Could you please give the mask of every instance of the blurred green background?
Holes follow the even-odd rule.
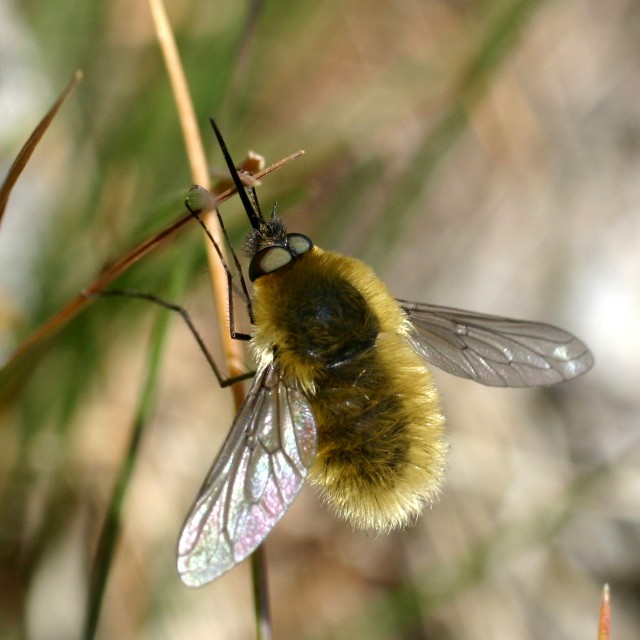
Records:
[[[306,233],[319,245],[368,260],[398,297],[559,324],[583,338],[595,352],[596,368],[582,379],[547,390],[495,390],[438,373],[451,447],[447,482],[441,500],[408,530],[377,538],[354,532],[331,516],[307,489],[267,541],[275,637],[428,640],[581,640],[595,638],[600,589],[611,582],[615,640],[640,638],[640,482],[639,463],[640,260],[640,4],[632,0],[479,0],[263,2],[171,1],[167,4],[213,168],[223,166],[207,118],[215,115],[237,160],[252,148],[272,162],[302,147],[307,155],[265,179],[259,193],[265,210],[276,200],[289,229]],[[178,215],[191,180],[174,101],[144,0],[23,1],[0,3],[0,161],[4,170],[76,68],[86,76],[48,131],[13,194],[0,229],[0,353],[3,363],[22,339],[127,250]],[[156,308],[136,300],[99,300],[51,339],[0,374],[0,638],[77,639],[85,613],[87,579],[109,497],[131,433],[146,369]],[[182,587],[175,570],[175,542],[184,517],[232,420],[230,391],[220,391],[183,323],[172,320],[150,421],[146,425],[123,513],[122,528],[100,618],[98,638],[252,638],[251,584],[247,563],[200,591]],[[163,295],[186,305],[216,352],[216,329],[202,239],[193,224],[130,270],[116,285]],[[236,199],[222,208],[238,247],[247,228]]]

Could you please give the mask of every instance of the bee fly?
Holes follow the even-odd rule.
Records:
[[[287,232],[274,210],[268,219],[261,213],[254,189],[245,189],[214,120],[212,125],[252,228],[245,244],[250,260],[248,275],[254,286],[252,299],[242,285],[252,325],[251,336],[233,333],[234,337],[248,339],[258,364],[253,382],[183,527],[178,546],[178,571],[185,585],[200,586],[213,580],[250,555],[289,508],[306,478],[316,487],[331,510],[357,528],[387,531],[411,523],[439,492],[447,447],[443,435],[443,418],[428,363],[452,374],[491,386],[522,387],[550,385],[579,376],[591,367],[594,359],[585,344],[566,331],[546,324],[515,320],[395,299],[367,265],[355,259],[320,249],[304,234]],[[193,187],[186,204],[197,218],[203,192],[203,187]]]

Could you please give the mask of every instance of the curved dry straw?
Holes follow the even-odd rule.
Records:
[[[82,70],[77,70],[52,106],[39,123],[21,149],[12,164],[5,179],[0,188],[0,222],[2,221],[7,204],[13,188],[42,137],[57,114],[60,108],[81,80],[83,76]]]
[[[63,306],[57,313],[26,337],[15,349],[4,364],[2,369],[7,369],[20,360],[28,351],[37,346],[47,338],[51,337],[94,300],[90,296],[100,292],[153,249],[157,248],[166,240],[186,224],[193,221],[191,213],[183,213],[163,229],[149,237],[122,256],[106,269],[80,293]],[[292,160],[304,154],[303,150],[299,150],[275,163],[256,174],[255,178],[260,179],[277,170]],[[223,203],[236,193],[235,188],[230,188],[217,197],[218,204]]]

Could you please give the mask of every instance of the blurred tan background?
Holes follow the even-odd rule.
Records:
[[[613,640],[640,638],[640,373],[640,80],[640,4],[632,0],[348,1],[238,3],[194,0],[167,4],[213,167],[223,166],[206,118],[215,115],[237,160],[251,148],[272,162],[302,147],[307,155],[265,179],[259,193],[265,210],[276,200],[289,229],[306,233],[320,245],[368,260],[398,297],[554,323],[580,335],[595,353],[596,366],[585,378],[547,390],[495,390],[436,372],[447,420],[451,452],[443,497],[412,528],[386,536],[365,536],[336,521],[307,488],[267,541],[275,637],[427,640],[576,640],[596,637],[600,590],[609,581],[613,600]],[[128,249],[179,214],[191,181],[175,109],[147,6],[143,0],[22,2],[0,6],[0,161],[5,169],[73,71],[82,67],[86,78],[55,120],[14,192],[0,229],[0,352],[4,362],[22,339]],[[109,496],[128,441],[146,369],[155,309],[135,300],[100,300],[40,349],[2,371],[0,422],[0,638],[46,640],[80,638],[89,570]],[[124,506],[122,530],[101,613],[98,638],[241,639],[254,637],[248,562],[200,591],[183,587],[174,569],[178,530],[234,415],[230,393],[219,389],[189,332],[173,319],[153,407]],[[216,351],[216,329],[201,237],[192,227],[134,267],[118,284],[182,301]],[[222,207],[238,248],[247,229],[236,200]],[[174,274],[189,283],[182,294]]]

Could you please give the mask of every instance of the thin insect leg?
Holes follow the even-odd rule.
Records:
[[[222,254],[220,248],[207,227],[201,218],[198,212],[185,203],[189,211],[198,222],[205,232],[207,236],[213,244],[217,254],[224,268],[227,278],[227,283],[229,310],[229,322],[230,334],[233,339],[249,340],[250,336],[244,333],[236,332],[235,327],[235,315],[234,310],[232,280],[233,276]],[[233,257],[235,265],[240,277],[245,302],[249,316],[250,322],[254,325],[253,309],[241,266],[232,246],[218,209],[216,208],[216,214],[227,244]]]
[[[218,209],[216,207],[215,211],[226,242],[234,261],[234,264],[239,275],[243,294],[247,308],[248,313],[251,324],[255,324],[255,322],[251,298],[249,294],[248,289],[240,263],[234,250],[222,218]],[[232,298],[231,286],[229,286],[230,306],[232,303],[231,296]]]
[[[194,337],[211,368],[217,380],[221,387],[226,387],[254,376],[255,372],[252,371],[232,377],[224,378],[191,319],[187,311],[182,307],[164,300],[152,294],[127,290],[111,290],[107,291],[92,293],[84,293],[88,297],[132,297],[147,300],[179,314],[183,319]],[[251,339],[248,335],[247,339]]]

